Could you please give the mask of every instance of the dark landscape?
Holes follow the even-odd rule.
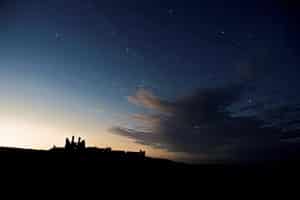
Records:
[[[280,191],[283,186],[296,182],[295,186],[299,186],[300,161],[300,3],[291,0],[85,0],[0,0],[0,181],[6,184],[1,178],[16,176],[18,180],[12,182],[12,188],[18,184],[25,187],[31,180],[45,188],[44,182],[55,181],[49,188],[53,190],[71,185],[83,186],[91,184],[97,187],[98,197],[103,199],[101,183],[113,189],[111,194],[124,194],[115,188],[129,186],[131,194],[138,194],[137,185],[148,190],[140,198],[144,199],[157,188],[164,190],[169,186],[177,185],[179,189],[171,188],[170,194],[180,191],[181,186],[192,185],[197,189],[187,188],[197,193],[196,199],[201,199],[203,188],[199,185],[227,186],[227,192],[236,193],[238,185],[250,190],[256,186],[278,185]],[[88,194],[72,187],[71,192]],[[252,192],[247,192],[241,199]],[[216,190],[212,193],[222,193]]]
[[[166,181],[170,181],[174,178],[193,179],[201,178],[202,181],[207,181],[211,182],[215,181],[233,183],[249,181],[261,181],[260,184],[265,183],[271,183],[272,180],[295,178],[299,176],[300,160],[280,160],[253,162],[227,162],[196,164],[172,161],[170,160],[147,157],[145,151],[130,152],[113,150],[109,148],[83,147],[78,149],[78,143],[74,142],[74,144],[70,143],[70,146],[60,147],[54,147],[49,150],[41,150],[12,148],[4,147],[0,148],[0,157],[1,167],[6,167],[7,170],[13,169],[25,176],[27,171],[34,176],[34,172],[44,176],[49,173],[64,172],[76,173],[77,172],[103,178],[107,180],[112,177],[116,178],[127,177],[133,178],[133,180],[147,178],[153,179],[154,177]],[[166,178],[161,179],[161,175]]]

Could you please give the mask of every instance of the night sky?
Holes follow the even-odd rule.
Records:
[[[10,146],[47,149],[54,145],[63,145],[65,137],[74,135],[85,138],[89,146],[110,146],[114,149],[133,150],[145,149],[150,156],[197,162],[283,159],[292,158],[300,154],[300,79],[299,60],[300,52],[298,4],[291,1],[228,1],[122,0],[0,0],[0,123],[0,146]]]

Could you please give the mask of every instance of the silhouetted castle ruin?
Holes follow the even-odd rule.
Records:
[[[66,138],[64,147],[55,147],[55,146],[49,151],[53,152],[70,153],[75,154],[79,154],[84,158],[88,159],[92,158],[94,159],[115,160],[142,160],[146,158],[146,152],[141,150],[137,152],[127,151],[113,150],[110,147],[106,148],[90,147],[86,147],[86,142],[79,137],[76,143],[75,138],[73,135],[70,142],[70,138]]]
[[[74,141],[75,137],[73,135],[72,138],[71,143],[69,139],[70,138],[66,138],[65,146],[65,150],[68,151],[74,152],[75,151],[82,151],[86,149],[85,144],[85,140],[81,140],[81,137],[78,138],[78,142],[77,143]]]

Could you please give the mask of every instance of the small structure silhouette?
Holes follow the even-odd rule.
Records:
[[[71,142],[69,138],[65,138],[65,146],[63,147],[58,147],[54,146],[50,151],[53,152],[68,153],[72,153],[74,157],[74,155],[79,156],[84,159],[87,160],[92,160],[94,159],[99,160],[103,160],[128,161],[138,161],[145,160],[146,158],[146,152],[141,150],[139,152],[135,152],[118,150],[114,150],[113,151],[111,147],[104,148],[90,147],[86,147],[86,142],[80,137],[79,136],[76,143],[75,138],[73,135],[71,139]]]
[[[66,138],[65,145],[65,149],[70,149],[71,148],[71,144],[69,138]]]
[[[65,146],[65,150],[69,152],[82,151],[84,151],[86,149],[85,144],[85,140],[81,140],[81,137],[78,138],[78,142],[76,144],[75,139],[75,138],[73,135],[72,138],[71,143],[69,139],[70,138],[66,138]]]

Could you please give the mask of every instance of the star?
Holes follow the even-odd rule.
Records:
[[[216,37],[220,38],[224,38],[225,36],[225,31],[218,31],[216,34],[218,35]]]
[[[253,103],[253,99],[249,98],[248,100],[248,104],[252,104]]]
[[[168,14],[172,16],[174,14],[174,10],[173,9],[169,9],[168,12]]]
[[[61,34],[57,32],[56,31],[55,36],[56,40],[62,40],[63,38],[62,34]]]
[[[225,31],[220,31],[219,34],[220,35],[224,36],[225,35]]]

